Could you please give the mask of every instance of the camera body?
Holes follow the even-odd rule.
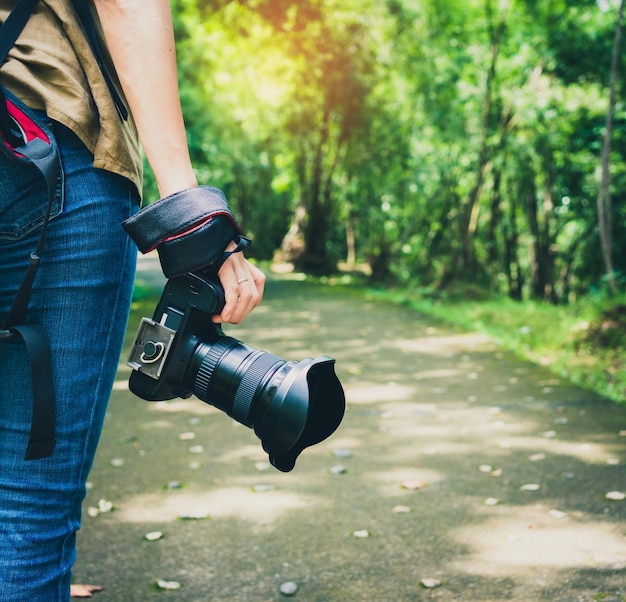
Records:
[[[212,316],[219,313],[224,305],[224,292],[213,272],[189,272],[168,280],[152,318],[142,318],[127,364],[133,369],[129,382],[129,389],[144,400],[155,401],[190,397],[193,393],[201,400],[216,407],[255,431],[274,466],[284,472],[290,471],[302,450],[327,438],[338,428],[345,412],[345,398],[343,389],[334,371],[334,359],[324,356],[296,361],[286,361],[269,353],[252,347],[224,334],[220,326],[212,321]]]
[[[194,351],[201,340],[213,342],[224,335],[219,325],[212,322],[211,317],[220,312],[224,304],[224,291],[218,283],[200,274],[189,273],[180,277],[169,279],[152,318],[142,318],[127,364],[134,370],[129,382],[129,389],[138,396],[149,401],[169,400],[177,397],[188,398],[193,392],[185,388],[185,374]]]

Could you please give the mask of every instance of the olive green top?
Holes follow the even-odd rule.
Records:
[[[94,166],[122,175],[132,181],[141,194],[142,174],[142,161],[136,127],[131,116],[126,122],[119,116],[104,78],[92,52],[70,0],[40,0],[0,71],[0,82],[33,109],[45,109],[50,118],[59,122],[71,129],[94,155]],[[110,62],[93,2],[82,0],[89,3],[95,17],[101,40],[100,46],[106,61]],[[0,21],[4,22],[15,0],[0,0]],[[109,69],[119,91],[120,87],[113,69]]]

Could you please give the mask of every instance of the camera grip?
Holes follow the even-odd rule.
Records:
[[[146,253],[156,248],[158,252],[164,274],[168,278],[203,269],[216,263],[222,256],[228,243],[239,238],[241,231],[222,191],[213,187],[199,186],[186,189],[159,200],[143,209],[130,218],[122,222],[122,226],[135,242],[142,253]]]

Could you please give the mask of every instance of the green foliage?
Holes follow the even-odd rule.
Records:
[[[299,267],[312,273],[330,273],[339,260],[369,264],[374,282],[475,295],[504,294],[516,299],[541,298],[556,303],[572,302],[604,286],[604,267],[599,247],[596,207],[600,160],[607,108],[610,59],[618,8],[615,0],[453,0],[341,0],[173,0],[182,96],[192,154],[200,182],[219,186],[226,191],[245,231],[254,238],[253,254],[269,260],[279,246]],[[618,277],[626,272],[626,110],[618,95],[611,159],[614,265]],[[154,184],[148,176],[145,196],[155,196]],[[622,97],[626,83],[618,77]]]

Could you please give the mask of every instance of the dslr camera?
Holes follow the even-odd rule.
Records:
[[[220,313],[224,305],[224,293],[217,276],[219,268],[231,253],[240,251],[250,243],[241,233],[223,192],[211,186],[197,186],[177,192],[146,207],[121,224],[143,253],[156,249],[164,273],[168,280],[152,318],[143,318],[133,344],[128,363],[133,369],[129,382],[129,389],[144,400],[155,401],[194,396],[223,411],[240,423],[254,430],[273,465],[284,473],[292,470],[299,455],[304,449],[326,439],[338,428],[345,412],[345,395],[334,370],[334,360],[325,356],[299,361],[286,361],[225,335],[220,326],[212,321],[212,316]],[[237,243],[233,251],[225,251],[231,241]]]
[[[216,277],[211,271],[187,274],[169,279],[152,318],[142,318],[128,361],[133,370],[129,382],[130,390],[144,400],[155,401],[189,397],[193,394],[201,400],[223,411],[240,423],[254,430],[274,467],[284,472],[292,470],[300,453],[306,448],[324,440],[336,430],[344,416],[345,402],[343,388],[334,371],[334,359],[324,356],[296,361],[285,361],[269,353],[252,347],[224,334],[219,324],[212,322],[211,317],[220,312],[224,304],[224,293]]]

